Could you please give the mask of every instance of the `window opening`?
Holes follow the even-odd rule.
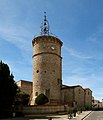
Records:
[[[38,92],[37,93],[36,91],[35,96],[38,96]]]
[[[39,70],[35,71],[38,73],[39,73]]]

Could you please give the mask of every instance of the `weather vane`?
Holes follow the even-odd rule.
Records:
[[[49,23],[47,19],[46,18],[46,12],[44,12],[44,20],[41,27],[41,35],[45,35],[43,36],[48,35],[49,35]]]

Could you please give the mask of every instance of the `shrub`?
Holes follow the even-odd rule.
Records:
[[[42,93],[40,94],[36,97],[35,102],[37,105],[42,105],[48,103],[49,100],[48,100],[47,96],[46,96]]]
[[[27,105],[29,101],[30,95],[24,92],[19,92],[16,97],[17,97],[16,104],[18,104]]]

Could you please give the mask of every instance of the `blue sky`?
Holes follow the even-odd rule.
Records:
[[[47,13],[47,18],[49,22],[51,32],[60,38],[63,42],[62,52],[63,62],[62,68],[63,72],[63,84],[72,85],[82,85],[85,89],[85,87],[89,87],[93,92],[94,97],[97,99],[103,99],[103,0],[46,0],[0,0],[0,59],[9,65],[11,71],[14,75],[16,81],[23,79],[23,80],[27,80],[32,81],[32,52],[33,48],[31,43],[35,35],[40,35],[40,27],[43,20],[45,10]]]

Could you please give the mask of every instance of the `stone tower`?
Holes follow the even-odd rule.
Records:
[[[35,98],[41,93],[45,94],[49,99],[49,104],[59,104],[61,101],[61,95],[62,77],[62,65],[61,48],[62,44],[61,40],[54,36],[51,36],[49,32],[49,24],[46,18],[46,15],[44,15],[44,19],[43,24],[41,28],[41,35],[37,37],[36,37],[32,40],[33,50],[33,90],[32,101],[31,103],[32,105],[35,104]]]

